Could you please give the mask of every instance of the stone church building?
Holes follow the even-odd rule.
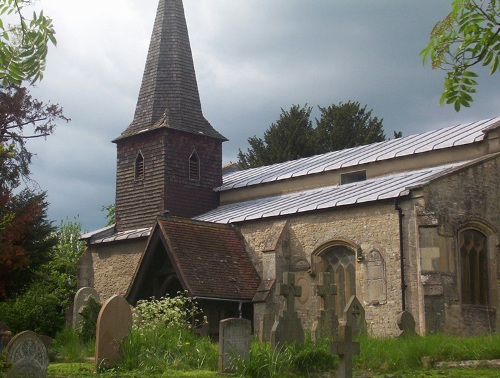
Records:
[[[263,167],[224,174],[222,166],[222,144],[226,139],[203,117],[183,8],[182,0],[160,0],[134,118],[131,124],[113,141],[117,147],[116,193],[116,225],[83,235],[87,248],[79,264],[79,286],[93,286],[104,299],[114,294],[123,294],[131,304],[153,296],[160,297],[183,290],[196,299],[207,314],[212,332],[216,333],[219,319],[242,316],[252,320],[255,333],[267,339],[274,317],[285,304],[274,290],[285,272],[293,272],[303,292],[296,300],[296,307],[306,332],[318,314],[320,304],[313,288],[318,282],[320,272],[332,272],[337,288],[337,313],[340,318],[346,303],[354,293],[365,308],[368,331],[373,335],[386,336],[398,334],[396,317],[404,308],[414,315],[419,333],[478,334],[500,330],[500,117],[453,126],[402,138]]]

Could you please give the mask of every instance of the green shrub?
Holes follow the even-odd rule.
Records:
[[[95,341],[98,316],[101,309],[102,305],[98,302],[92,297],[89,297],[88,301],[81,314],[82,315],[81,326],[77,331],[83,343],[88,342]]]
[[[166,327],[183,328],[195,328],[207,321],[201,310],[194,301],[183,292],[179,292],[177,297],[166,297],[158,299],[152,298],[149,300],[139,300],[134,310],[134,315],[136,318],[135,327],[143,329],[151,327],[155,328],[158,322]]]

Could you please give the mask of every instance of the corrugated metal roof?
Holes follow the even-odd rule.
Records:
[[[287,215],[351,205],[395,198],[409,194],[409,188],[423,184],[436,176],[443,175],[448,171],[466,163],[464,162],[425,169],[389,175],[351,184],[330,186],[317,189],[308,190],[225,205],[194,218],[200,220],[221,223],[233,223],[264,218]]]
[[[231,173],[223,177],[223,185],[215,190],[222,191],[297,177],[378,161],[416,154],[430,151],[479,142],[484,139],[484,131],[500,121],[500,117],[468,123],[387,141],[328,153],[272,165]]]

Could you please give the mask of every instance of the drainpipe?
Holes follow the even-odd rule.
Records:
[[[399,218],[399,225],[400,247],[400,258],[401,280],[402,302],[402,311],[405,311],[406,309],[405,291],[407,286],[405,283],[405,279],[404,256],[404,249],[403,226],[403,219],[404,215],[401,208],[399,207],[398,198],[396,198],[394,202],[395,208],[398,212]]]

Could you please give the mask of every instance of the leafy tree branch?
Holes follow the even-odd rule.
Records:
[[[480,64],[488,68],[491,76],[500,70],[500,0],[453,0],[451,12],[443,19],[437,22],[432,30],[429,43],[421,52],[424,62],[430,60],[433,69],[443,69],[446,73],[442,96],[440,100],[441,104],[453,104],[456,111],[459,111],[462,106],[469,107],[473,101],[473,96],[476,92],[478,73],[472,69]]]

